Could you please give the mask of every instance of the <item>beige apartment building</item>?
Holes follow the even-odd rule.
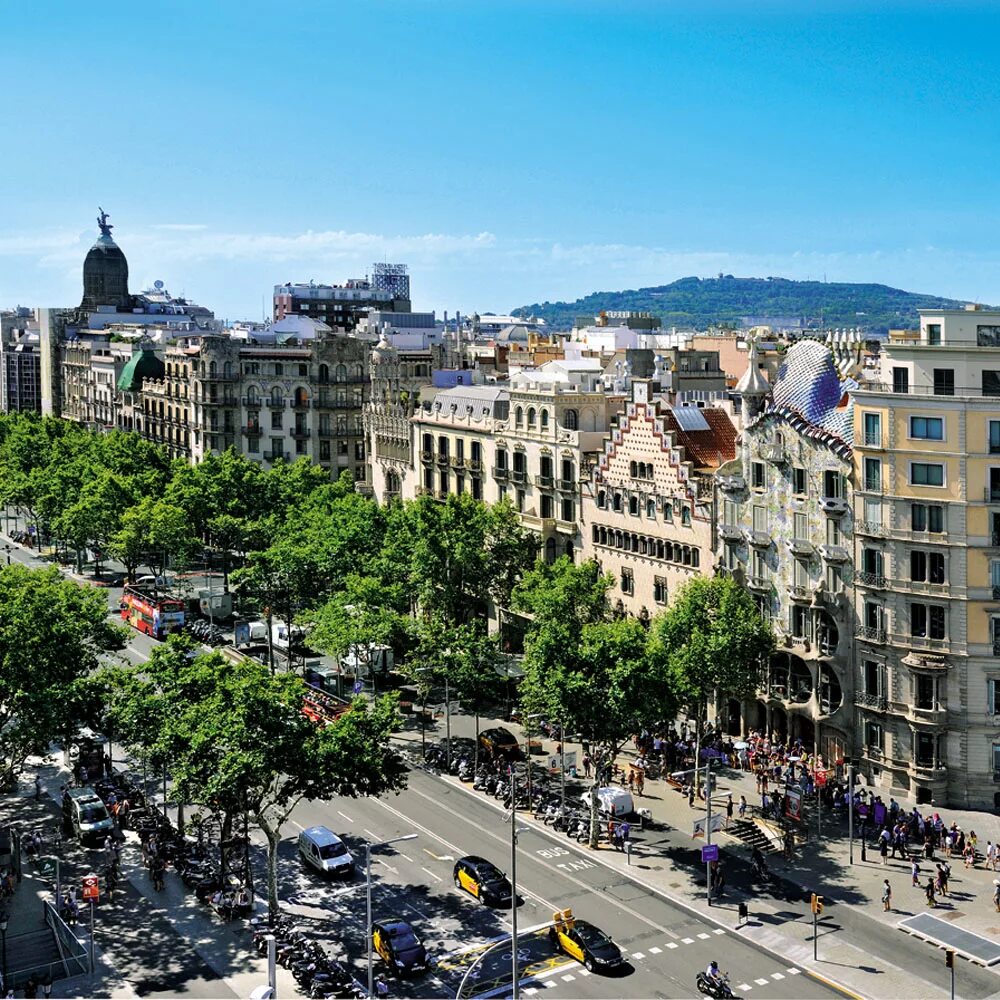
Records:
[[[875,786],[928,802],[982,808],[1000,807],[1000,313],[970,307],[965,310],[921,312],[919,337],[893,337],[880,354],[879,382],[865,385],[855,393],[855,558],[859,571],[856,590],[857,634],[857,729],[862,770]]]
[[[615,579],[612,598],[620,609],[646,620],[665,607],[678,587],[696,575],[711,572],[715,542],[716,491],[713,476],[715,468],[734,457],[735,429],[727,412],[721,409],[670,406],[660,392],[659,382],[648,379],[631,380],[631,398],[617,420],[581,496],[580,524],[584,558],[595,558]]]

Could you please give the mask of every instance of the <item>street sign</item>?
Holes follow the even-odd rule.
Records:
[[[785,816],[796,821],[801,821],[801,794],[797,789],[789,788],[786,794],[786,803]]]
[[[46,878],[55,876],[57,868],[57,859],[49,856],[38,857],[37,864],[39,875]]]
[[[701,859],[703,863],[706,863],[719,860],[719,848],[717,844],[707,844],[701,846]]]
[[[815,784],[818,788],[826,786],[827,782],[827,771],[822,769],[817,769],[814,776],[815,780]]]
[[[82,891],[81,895],[83,900],[95,900],[99,899],[99,880],[97,875],[90,874],[82,877]]]
[[[354,694],[360,694],[363,689],[363,680],[357,679],[354,683],[352,689]]]
[[[702,817],[694,821],[692,837],[696,838],[705,836],[706,821],[707,817]],[[724,817],[723,813],[713,813],[711,817],[711,830],[713,833],[722,829]]]

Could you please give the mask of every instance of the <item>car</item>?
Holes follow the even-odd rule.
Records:
[[[62,805],[64,820],[74,836],[79,837],[82,843],[90,842],[98,844],[114,832],[114,824],[103,801],[92,787],[87,787],[70,789],[64,795]]]
[[[629,815],[634,811],[634,801],[630,792],[626,789],[610,786],[605,786],[597,790],[599,812],[605,816],[621,817]],[[593,789],[588,789],[581,794],[581,799],[587,809],[591,806]]]
[[[298,840],[299,853],[304,862],[322,874],[351,878],[355,872],[355,863],[351,853],[340,837],[324,826],[319,825],[307,828],[300,833]]]
[[[398,918],[389,918],[372,923],[372,947],[382,960],[398,974],[403,975],[426,971],[429,965],[426,949],[419,939],[409,923]]]
[[[623,964],[622,953],[609,936],[594,925],[584,921],[575,919],[570,909],[554,913],[552,926],[549,931],[550,940],[555,948],[582,963],[589,972],[608,972],[621,968]]]
[[[502,871],[490,862],[478,856],[467,856],[459,859],[455,864],[453,873],[456,887],[469,893],[487,906],[503,906],[511,904],[512,887],[510,882]]]
[[[521,753],[518,741],[514,734],[502,727],[497,727],[482,731],[479,735],[479,744],[493,760],[501,759],[514,760],[520,759]]]

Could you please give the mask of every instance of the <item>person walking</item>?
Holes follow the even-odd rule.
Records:
[[[34,780],[34,784],[35,792],[34,797],[36,801],[40,800],[42,792],[42,784],[40,776],[36,774]]]
[[[919,887],[920,883],[920,867],[918,862],[915,858],[911,864],[912,887]]]
[[[880,837],[879,842],[879,851],[882,865],[888,865],[888,855],[889,851],[888,846],[888,839],[884,837]]]
[[[891,912],[891,904],[892,892],[888,877],[883,882],[882,894],[883,912]]]
[[[934,879],[929,877],[926,884],[925,889],[926,902],[928,907],[936,907],[935,888]]]
[[[733,817],[734,809],[734,801],[731,793],[729,793],[727,798],[726,807],[726,811],[725,828],[728,830]]]
[[[745,795],[741,795],[738,810],[739,819],[743,820],[745,816],[748,806],[747,800]]]
[[[993,881],[994,887],[993,900],[996,911],[1000,913],[1000,879],[994,879]]]

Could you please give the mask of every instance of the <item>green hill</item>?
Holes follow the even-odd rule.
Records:
[[[516,316],[540,315],[553,329],[570,329],[577,317],[593,317],[604,311],[645,311],[661,317],[664,327],[706,329],[712,326],[740,326],[743,317],[752,317],[764,324],[769,319],[802,319],[807,327],[862,327],[875,334],[894,328],[915,328],[918,324],[917,308],[962,308],[962,301],[906,291],[879,284],[832,283],[774,278],[736,278],[730,274],[708,279],[688,277],[660,286],[613,292],[596,292],[572,302],[545,302],[524,306],[513,311]]]

